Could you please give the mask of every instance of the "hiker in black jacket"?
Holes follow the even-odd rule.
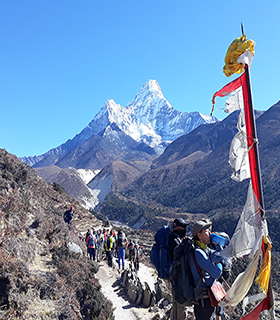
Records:
[[[173,229],[169,237],[168,245],[170,261],[174,262],[174,250],[176,246],[180,244],[186,233],[186,228],[189,223],[188,223],[181,218],[178,218],[173,221]],[[175,299],[171,299],[173,300],[173,306],[171,316],[171,320],[174,320],[185,319],[186,315],[185,314],[185,307],[182,306],[177,303],[176,303]]]
[[[64,221],[69,224],[69,229],[71,229],[73,216],[74,214],[73,210],[73,206],[71,206],[69,211],[68,209],[64,214]]]

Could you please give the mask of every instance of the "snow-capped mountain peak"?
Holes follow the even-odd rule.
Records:
[[[156,95],[160,97],[160,98],[164,98],[162,92],[161,88],[156,80],[149,80],[149,81],[145,83],[141,89],[138,94],[141,95],[141,94],[145,95],[148,91],[151,95],[157,96]]]
[[[145,105],[149,105],[152,101],[163,99],[166,100],[163,95],[162,91],[157,81],[155,80],[149,80],[149,81],[145,83],[132,101],[128,103],[128,107],[135,109],[141,107],[139,108],[143,107],[143,102],[145,102]]]
[[[51,155],[55,160],[59,159],[60,155],[65,154],[95,135],[106,132],[106,128],[114,124],[126,134],[139,143],[144,143],[155,149],[159,155],[168,144],[182,135],[191,131],[201,124],[208,123],[212,123],[218,121],[216,117],[211,117],[195,112],[188,113],[179,111],[173,108],[165,98],[159,85],[156,80],[148,80],[142,87],[133,100],[129,102],[127,106],[123,107],[112,99],[107,100],[93,120],[78,134],[74,138],[38,157],[25,157],[21,160],[32,166],[46,157]]]

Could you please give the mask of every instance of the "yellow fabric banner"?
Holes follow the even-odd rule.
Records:
[[[263,242],[267,245],[267,248],[263,259],[262,262],[259,273],[255,281],[259,286],[262,292],[263,292],[266,294],[267,294],[270,276],[271,266],[271,244],[267,237],[266,236],[263,238]]]
[[[228,49],[225,59],[225,65],[223,69],[224,74],[228,77],[235,73],[241,73],[244,71],[244,67],[245,67],[244,63],[238,63],[237,61],[238,57],[244,53],[244,52],[249,51],[254,55],[254,51],[255,43],[253,40],[248,40],[246,39],[246,35],[244,35],[239,38],[238,38],[233,41]]]

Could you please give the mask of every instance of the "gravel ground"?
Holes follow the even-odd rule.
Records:
[[[151,312],[149,312],[148,308],[144,308],[140,307],[135,304],[131,303],[126,295],[125,289],[121,285],[121,275],[118,271],[118,267],[116,263],[113,269],[107,266],[107,261],[104,260],[99,263],[100,267],[98,273],[96,275],[102,287],[101,290],[104,295],[110,300],[112,301],[114,310],[115,320],[149,320],[153,318],[155,314]],[[140,264],[138,275],[140,279],[141,283],[147,282],[152,290],[153,290],[156,280],[153,269],[146,266],[141,263]],[[128,261],[125,261],[127,267],[128,265]]]

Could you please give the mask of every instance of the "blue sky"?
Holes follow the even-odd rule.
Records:
[[[211,100],[214,93],[237,76],[227,78],[222,71],[226,52],[231,42],[242,34],[240,26],[242,21],[248,39],[253,39],[256,43],[254,60],[251,69],[251,78],[254,106],[258,110],[266,110],[280,100],[279,79],[280,70],[279,57],[279,23],[280,1],[238,1],[138,0],[14,0],[12,1],[0,1],[0,105],[1,112],[0,139],[0,147],[18,156],[39,155],[71,139],[78,133],[94,118],[108,98],[125,107],[133,99],[144,83],[151,79],[157,80],[165,97],[175,109],[185,112],[198,111],[208,115],[211,110]],[[224,113],[217,109],[223,107],[225,99],[218,98],[214,115],[221,119],[225,117]]]

